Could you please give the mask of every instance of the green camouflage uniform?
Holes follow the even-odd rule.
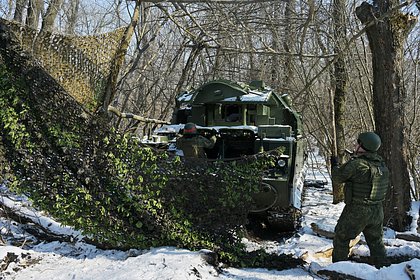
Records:
[[[216,142],[216,138],[214,135],[212,138],[208,139],[200,135],[196,135],[192,137],[187,137],[183,136],[177,139],[176,144],[177,148],[183,151],[185,159],[186,158],[197,158],[204,159],[207,157],[204,148],[212,149]]]
[[[370,250],[371,260],[375,265],[379,265],[385,260],[386,254],[385,248],[383,242],[383,220],[384,216],[382,202],[384,200],[389,187],[389,172],[382,158],[375,153],[367,152],[353,158],[340,167],[337,166],[332,168],[332,180],[338,184],[345,183],[345,202],[346,204],[335,228],[335,235],[333,243],[334,247],[332,258],[333,262],[343,261],[348,259],[349,249],[349,242],[362,232],[363,232],[368,246]]]

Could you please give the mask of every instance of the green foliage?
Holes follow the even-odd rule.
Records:
[[[305,260],[295,258],[291,255],[282,254],[280,255],[272,253],[268,253],[262,249],[259,250],[248,252],[241,251],[237,253],[235,261],[231,263],[232,266],[241,267],[256,267],[254,268],[263,267],[269,269],[277,269],[275,270],[289,269],[292,267],[297,267],[305,265]]]
[[[0,64],[0,109],[1,107],[0,113],[1,131],[3,131],[3,137],[6,137],[10,142],[14,144],[16,149],[21,149],[24,145],[28,146],[25,142],[28,136],[28,134],[22,122],[25,118],[27,113],[27,105],[17,96],[18,89],[21,85],[21,81],[13,79],[11,75],[7,70],[4,64]],[[9,106],[10,103],[13,107]]]
[[[80,146],[78,142],[78,140],[79,136],[74,133],[63,130],[63,128],[59,125],[61,124],[55,124],[47,129],[51,137],[53,137],[58,145],[62,147],[73,148],[77,148]]]
[[[246,254],[241,242],[241,232],[247,221],[247,214],[252,204],[251,195],[255,192],[264,169],[273,162],[271,156],[264,154],[233,162],[195,163],[183,162],[177,157],[142,146],[128,135],[121,135],[109,128],[106,121],[96,117],[87,116],[77,104],[57,87],[54,91],[39,82],[26,87],[15,79],[2,66],[0,85],[0,124],[3,134],[1,139],[5,154],[17,178],[11,182],[21,192],[29,196],[37,207],[48,212],[61,222],[81,230],[102,247],[123,249],[162,246],[176,246],[191,249],[209,248],[217,252],[223,262],[238,265],[250,264],[255,261],[240,262]],[[25,72],[29,79],[36,80],[41,73],[37,70]]]

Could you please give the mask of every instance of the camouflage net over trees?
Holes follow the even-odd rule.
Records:
[[[125,27],[120,28],[110,32],[102,34],[89,36],[68,36],[46,32],[42,33],[18,23],[0,19],[0,24],[9,30],[15,41],[19,43],[23,51],[29,54],[34,58],[35,62],[53,77],[65,90],[69,94],[77,101],[90,111],[94,111],[102,104],[97,104],[102,98],[113,61],[125,31]]]

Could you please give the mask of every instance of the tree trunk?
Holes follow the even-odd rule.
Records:
[[[67,4],[68,7],[66,13],[67,20],[66,29],[66,33],[69,34],[74,35],[75,33],[75,29],[78,17],[80,2],[80,0],[72,0],[74,1],[69,1],[71,2]]]
[[[116,53],[113,61],[111,70],[109,75],[104,94],[100,103],[101,103],[100,114],[107,115],[108,106],[109,106],[115,95],[116,88],[118,76],[126,54],[128,46],[130,42],[136,26],[138,22],[140,14],[140,10],[141,0],[136,0],[136,2],[132,18],[130,24],[127,28],[123,37],[121,40],[119,48]]]
[[[38,27],[40,17],[42,13],[42,9],[43,1],[41,0],[29,0],[29,5],[27,11],[27,16],[26,25],[27,25],[36,30]]]
[[[248,55],[248,67],[249,69],[247,75],[247,80],[250,81],[251,81],[259,79],[259,72],[256,66],[256,63],[255,54],[251,52]],[[250,49],[253,49],[253,41],[251,37],[249,37],[248,39],[247,37],[247,42],[248,46],[246,46]]]
[[[334,45],[335,54],[338,56],[334,63],[334,68],[335,88],[333,100],[333,104],[334,135],[335,149],[332,149],[335,156],[339,157],[339,162],[343,162],[345,155],[345,144],[346,146],[344,126],[345,128],[345,106],[348,81],[347,67],[346,65],[344,49],[346,44],[346,10],[345,6],[346,2],[345,0],[334,0],[333,5],[333,13],[334,31],[335,47]],[[333,204],[336,204],[344,200],[344,189],[343,184],[338,184],[332,181],[333,195]]]
[[[286,23],[284,33],[284,38],[283,47],[285,52],[291,55],[286,55],[284,59],[283,75],[283,79],[282,88],[288,92],[290,91],[293,78],[293,58],[291,54],[293,46],[296,44],[296,37],[293,31],[293,17],[296,17],[296,13],[295,9],[296,1],[294,0],[290,0],[286,2],[285,14],[284,15]]]
[[[416,22],[416,18],[402,13],[397,10],[391,12],[391,7],[398,7],[398,0],[374,1],[373,5],[363,2],[356,10],[356,14],[360,21],[366,25],[366,31],[372,54],[373,78],[373,100],[376,129],[382,140],[382,146],[379,152],[384,158],[390,170],[392,187],[385,205],[385,223],[399,231],[403,231],[409,221],[407,213],[411,205],[410,192],[410,182],[406,154],[406,140],[404,136],[404,121],[406,94],[402,81],[403,47],[408,34]]]
[[[63,0],[51,0],[51,1],[48,7],[45,15],[43,19],[42,24],[41,32],[51,32],[53,29],[55,20],[59,11],[60,11]]]
[[[13,19],[14,20],[20,23],[22,23],[23,19],[23,12],[28,2],[28,0],[17,0],[16,2],[16,6]]]

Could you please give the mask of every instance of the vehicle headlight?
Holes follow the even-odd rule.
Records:
[[[286,166],[286,161],[282,159],[279,159],[277,162],[278,167],[282,168]]]

